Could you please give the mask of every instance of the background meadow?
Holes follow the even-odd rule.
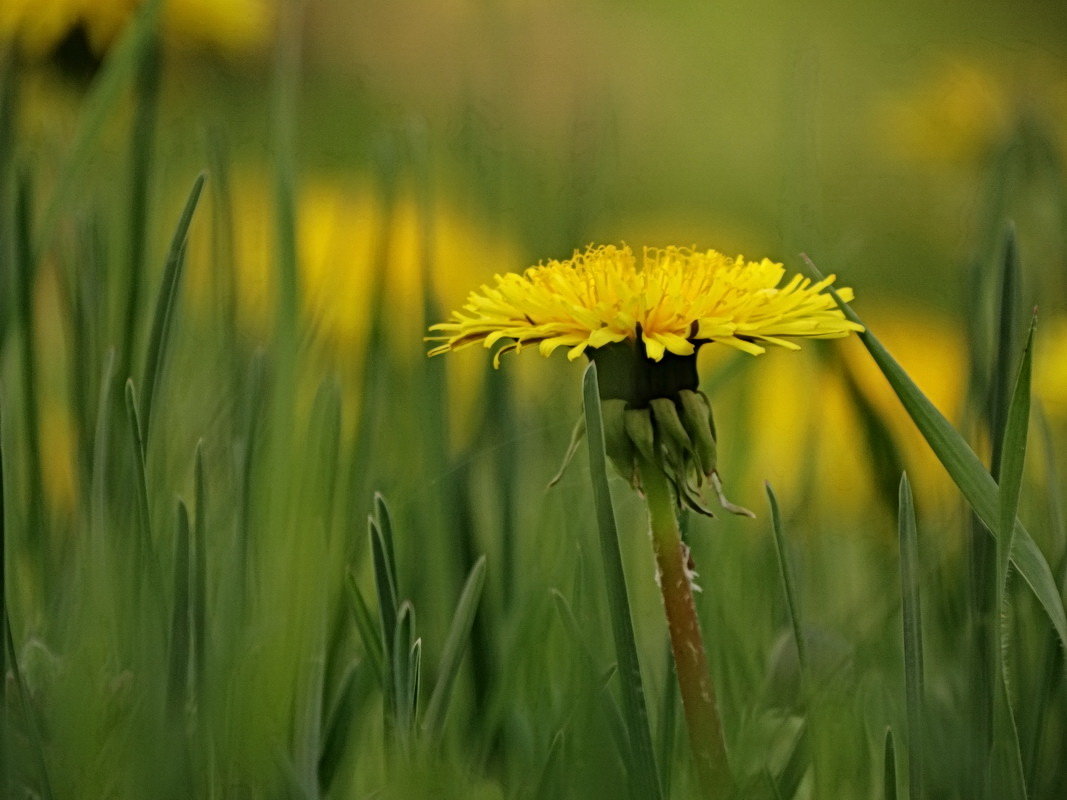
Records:
[[[1063,445],[1067,416],[1067,25],[1057,2],[919,5],[634,3],[200,0],[3,3],[0,25],[0,442],[2,446],[4,663],[2,772],[5,797],[612,798],[634,795],[585,450],[550,490],[581,405],[581,367],[526,352],[494,371],[480,348],[428,361],[424,331],[490,277],[598,242],[709,247],[806,269],[801,252],[856,291],[855,310],[988,466],[999,448],[1032,308],[1037,307],[1029,440],[1018,513],[1049,564],[1062,606],[1067,564]],[[1010,576],[1004,614],[992,603],[999,574],[991,539],[858,339],[750,358],[703,350],[702,386],[715,405],[726,490],[759,518],[685,521],[703,591],[697,601],[743,798],[1058,798],[1067,795],[1067,699],[1061,643],[1026,583]],[[663,796],[695,795],[640,498],[611,480]],[[905,468],[914,494],[918,533],[912,539],[897,491]],[[778,494],[782,526],[776,541],[763,481]],[[993,673],[1002,652],[1006,692]]]

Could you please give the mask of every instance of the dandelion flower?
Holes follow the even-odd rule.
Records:
[[[785,271],[781,263],[730,258],[714,250],[700,251],[675,247],[644,249],[640,269],[629,245],[592,247],[564,261],[551,260],[518,273],[497,275],[493,286],[483,285],[449,321],[432,326],[430,340],[442,342],[429,352],[434,355],[480,343],[487,348],[498,346],[493,362],[498,365],[501,354],[535,344],[543,356],[565,346],[572,361],[584,354],[597,363],[608,454],[618,471],[639,489],[641,459],[660,466],[672,482],[678,503],[710,515],[701,497],[710,486],[724,508],[734,513],[751,514],[724,498],[717,470],[715,432],[709,400],[700,391],[695,352],[703,343],[718,343],[758,356],[769,346],[799,349],[793,338],[841,338],[863,327],[846,319],[826,289],[835,279],[833,275],[816,283],[797,274],[784,283]],[[582,431],[579,424],[568,455],[572,455]],[[853,299],[848,288],[837,289],[844,300]]]
[[[824,289],[834,281],[834,275],[816,283],[797,274],[783,286],[784,266],[771,260],[747,261],[742,257],[731,258],[713,250],[699,251],[675,247],[644,249],[641,269],[629,245],[591,247],[564,261],[551,260],[518,273],[497,274],[494,286],[483,285],[450,320],[433,326],[433,339],[443,343],[431,350],[433,355],[479,343],[488,348],[504,341],[493,361],[498,364],[501,354],[536,343],[545,357],[560,347],[567,347],[570,360],[607,345],[625,342],[640,343],[648,358],[659,363],[666,355],[691,356],[702,343],[717,342],[758,356],[770,345],[799,349],[790,338],[839,338],[862,328],[845,318]],[[837,290],[846,302],[853,297],[849,288]]]

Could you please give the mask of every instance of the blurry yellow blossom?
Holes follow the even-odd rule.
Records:
[[[4,0],[0,5],[0,41],[14,41],[23,52],[33,57],[45,56],[79,27],[83,29],[92,50],[99,55],[109,47],[141,4],[140,0]],[[244,50],[257,46],[266,40],[272,29],[273,4],[268,0],[167,0],[163,5],[162,15],[164,36],[169,41],[207,44],[225,49]]]
[[[43,455],[42,464],[42,479],[46,495],[53,506],[64,509],[71,509],[74,505],[77,487],[74,466],[76,443],[76,434],[72,419],[64,405],[56,402],[47,402],[43,404],[40,424],[41,450]]]
[[[1062,65],[1034,58],[1015,65],[1011,70],[990,66],[988,60],[963,57],[942,62],[924,83],[886,99],[878,109],[875,119],[880,145],[898,157],[928,164],[974,164],[1008,140],[1023,119],[1037,119],[1050,131],[1062,130],[1067,122],[1067,76]]]
[[[299,281],[304,313],[321,338],[348,357],[361,351],[370,317],[373,289],[381,269],[391,328],[402,348],[404,341],[418,342],[422,325],[423,271],[427,265],[436,297],[442,305],[457,302],[468,284],[485,279],[495,265],[513,263],[518,258],[510,239],[480,223],[476,215],[462,212],[451,199],[438,198],[425,220],[413,192],[401,191],[389,210],[369,182],[312,179],[300,191],[297,206]],[[233,187],[234,253],[238,312],[244,326],[264,330],[271,322],[275,303],[276,239],[273,194],[262,177],[240,176]],[[197,294],[205,293],[215,268],[207,269],[210,257],[204,240],[190,276]]]

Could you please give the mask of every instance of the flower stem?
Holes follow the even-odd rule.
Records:
[[[639,467],[648,506],[652,540],[659,573],[659,581],[667,618],[676,672],[684,709],[690,743],[699,782],[706,798],[728,798],[733,788],[711,679],[695,606],[687,563],[688,557],[681,540],[670,487],[661,467],[641,457]]]

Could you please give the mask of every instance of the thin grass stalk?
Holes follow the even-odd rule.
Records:
[[[667,477],[660,466],[640,456],[638,466],[646,498],[662,597],[666,612],[676,671],[696,772],[704,795],[709,798],[729,797],[733,787],[715,696],[693,596],[687,549],[682,544],[671,491]]]
[[[296,203],[296,144],[299,90],[301,75],[300,67],[304,10],[304,0],[290,0],[280,6],[273,95],[273,138],[275,161],[276,232],[278,291],[277,297],[278,333],[284,346],[291,349],[295,345],[300,302],[300,292],[298,271]]]
[[[25,435],[29,492],[26,537],[33,555],[33,562],[40,571],[38,577],[43,581],[48,573],[44,562],[47,551],[45,539],[43,473],[38,398],[38,374],[37,332],[34,308],[34,291],[36,280],[36,268],[31,249],[31,228],[32,190],[27,175],[21,175],[17,187],[15,213],[15,228],[18,322],[20,330],[20,362],[22,382],[23,431]]]
[[[1025,770],[1022,758],[1007,662],[1010,647],[1008,593],[1011,545],[1015,534],[1015,520],[1018,507],[1026,449],[1029,417],[1034,326],[1032,321],[1015,385],[1003,419],[1003,435],[998,466],[1000,481],[996,562],[995,608],[1000,622],[992,655],[997,696],[993,704],[993,752],[990,760],[992,793],[1002,792],[1016,798],[1026,798]]]
[[[153,141],[158,113],[158,100],[162,67],[162,53],[158,35],[153,35],[147,44],[135,81],[135,110],[130,133],[130,175],[127,256],[127,284],[126,301],[123,319],[123,348],[119,375],[129,376],[136,353],[146,264],[149,190],[153,151]]]
[[[900,553],[900,568],[906,697],[909,800],[922,800],[924,792],[925,752],[925,700],[923,643],[920,606],[918,534],[911,488],[906,473],[901,476],[899,491],[898,529]]]
[[[589,363],[583,379],[583,398],[589,449],[589,461],[610,618],[617,659],[623,711],[629,737],[630,752],[627,764],[634,796],[653,800],[661,796],[661,786],[657,773],[639,662],[620,548],[618,531],[608,483],[604,433],[595,363]]]

